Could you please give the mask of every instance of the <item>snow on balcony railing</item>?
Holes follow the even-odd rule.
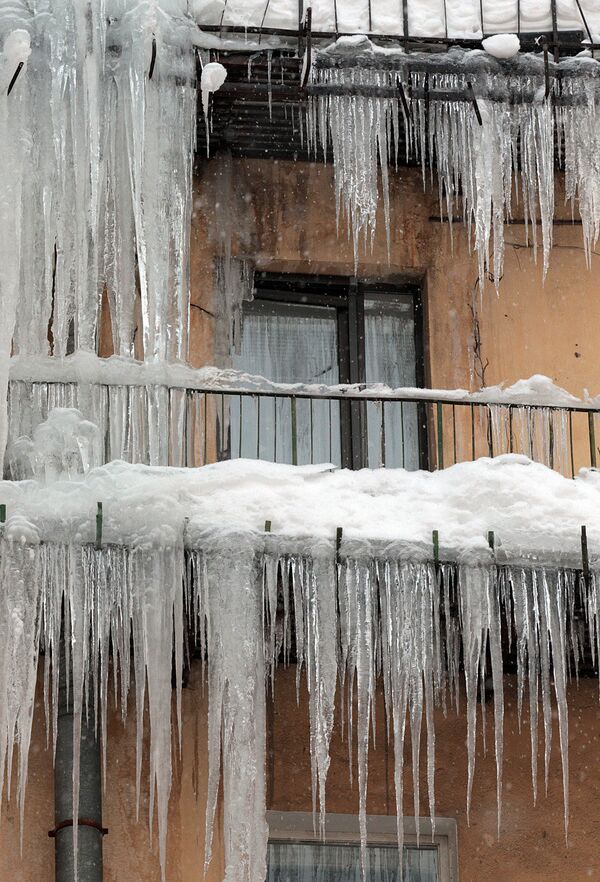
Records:
[[[582,31],[592,36],[600,34],[600,13],[594,0],[575,0],[571,3],[562,3],[555,0],[490,0],[458,2],[454,0],[403,0],[399,3],[388,0],[315,0],[311,3],[301,0],[274,3],[269,0],[195,0],[194,12],[202,33],[200,39],[204,45],[225,45],[236,36],[247,43],[257,42],[257,34],[262,35],[262,46],[275,36],[280,41],[296,33],[310,6],[312,17],[312,29],[317,37],[357,33],[421,39],[456,40],[473,42],[488,34],[503,33]]]
[[[4,522],[0,538],[0,633],[4,639],[0,663],[0,784],[19,751],[18,801],[23,806],[39,650],[44,647],[47,724],[54,727],[62,608],[73,677],[72,697],[76,728],[91,691],[105,743],[111,653],[120,706],[125,717],[130,687],[135,689],[139,796],[144,704],[148,704],[150,727],[150,790],[156,800],[163,871],[171,774],[172,721],[181,730],[181,689],[185,627],[193,632],[208,668],[209,781],[206,825],[208,858],[222,766],[227,876],[247,882],[263,882],[266,851],[265,807],[266,701],[277,667],[293,658],[308,690],[313,789],[323,812],[333,717],[349,708],[347,690],[352,685],[357,702],[350,728],[357,732],[361,832],[364,845],[368,752],[376,688],[382,686],[390,719],[398,813],[402,817],[405,720],[414,746],[426,718],[429,809],[435,814],[434,708],[453,712],[459,693],[465,693],[468,765],[467,806],[474,776],[478,681],[490,674],[493,683],[499,826],[501,822],[505,660],[512,651],[517,669],[519,714],[527,681],[534,794],[538,788],[538,726],[545,731],[544,771],[547,778],[552,734],[552,689],[556,697],[565,799],[565,826],[568,822],[568,682],[573,673],[595,664],[600,624],[600,482],[594,470],[570,481],[542,466],[515,456],[460,465],[440,472],[332,472],[328,469],[232,461],[193,471],[114,463],[78,475],[58,474],[52,482],[0,483]],[[52,462],[63,441],[50,433],[36,453]],[[419,748],[412,753],[415,815],[420,815]],[[176,702],[172,720],[172,659],[176,659]],[[96,516],[98,501],[103,500],[102,519]],[[580,524],[588,524],[583,544]]]
[[[326,462],[345,467],[442,468],[460,462],[509,453],[523,454],[572,478],[581,467],[596,467],[600,452],[600,400],[591,398],[579,399],[552,384],[546,377],[533,377],[509,388],[493,387],[472,394],[464,390],[391,389],[383,386],[315,386],[277,384],[234,371],[209,368],[194,370],[181,365],[146,365],[117,358],[102,360],[86,352],[65,358],[13,359],[9,392],[9,440],[6,459],[8,471],[15,480],[30,477],[30,456],[36,434],[54,407],[76,408],[98,428],[102,462],[121,460],[151,464],[195,467],[230,458],[246,458],[303,465]],[[65,437],[65,457],[72,446]]]

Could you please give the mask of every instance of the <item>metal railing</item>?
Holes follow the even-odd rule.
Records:
[[[272,36],[298,40],[300,45],[311,38],[329,40],[357,32],[349,30],[347,0],[333,0],[333,29],[325,31],[311,26],[310,6],[303,0],[298,0],[297,16],[291,8],[288,19],[282,20],[280,9],[274,19],[271,14],[276,11],[270,0],[264,0],[264,7],[250,20],[241,21],[234,8],[229,8],[226,0],[219,19],[199,23],[201,30],[221,35],[236,34],[253,37]],[[383,19],[389,22],[389,10],[383,0],[366,0],[365,17],[356,22],[356,28],[362,33],[366,30],[369,37],[394,41],[408,48],[429,47],[438,43],[476,48],[482,44],[480,39],[454,36],[464,27],[464,16],[462,12],[457,15],[448,0],[438,0],[437,9],[441,26],[428,34],[414,33],[414,22],[420,18],[422,11],[420,0],[400,0],[398,14],[398,26],[390,33],[377,27],[377,22]],[[506,29],[511,29],[519,35],[526,51],[539,50],[542,35],[557,60],[559,54],[572,54],[575,46],[581,46],[583,36],[594,45],[591,27],[580,0],[575,0],[567,20],[561,12],[557,0],[546,0],[546,19],[543,32],[531,34],[527,20],[523,18],[521,0],[513,0],[511,8],[506,4],[503,22]],[[473,5],[471,26],[474,34],[478,31],[484,36],[498,32],[497,14],[491,14],[488,2]]]
[[[414,390],[383,394],[338,387],[321,391],[220,388],[190,388],[156,385],[78,384],[74,382],[37,382],[14,380],[10,382],[8,466],[13,477],[26,477],[19,472],[20,436],[31,436],[53,407],[75,407],[99,427],[103,441],[105,462],[117,459],[161,465],[195,467],[231,458],[248,458],[299,465],[329,462],[345,467],[436,469],[467,461],[509,453],[522,454],[572,478],[581,467],[596,467],[600,456],[600,408],[581,403],[566,406],[486,400],[481,394],[472,396]]]

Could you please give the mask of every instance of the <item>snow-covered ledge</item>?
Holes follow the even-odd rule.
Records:
[[[20,774],[17,798],[23,805],[39,649],[45,646],[47,708],[55,697],[62,604],[66,603],[66,642],[70,646],[76,726],[89,689],[96,691],[101,737],[105,744],[110,649],[125,712],[133,668],[138,740],[141,751],[144,702],[148,700],[151,748],[150,788],[157,802],[163,874],[171,775],[171,669],[176,658],[176,721],[179,728],[185,610],[207,662],[209,698],[209,788],[206,825],[209,856],[221,766],[223,771],[226,877],[244,882],[264,882],[267,839],[265,785],[267,683],[295,646],[295,663],[306,672],[315,794],[324,812],[330,740],[341,685],[356,684],[361,835],[365,842],[368,744],[376,683],[383,683],[396,767],[396,801],[403,816],[404,720],[415,734],[426,717],[429,811],[435,814],[433,711],[439,705],[453,707],[459,691],[467,693],[468,806],[474,773],[479,671],[489,645],[493,683],[499,827],[502,832],[503,672],[502,633],[515,634],[521,707],[524,685],[529,680],[533,788],[537,790],[538,719],[550,739],[553,683],[559,722],[567,826],[568,788],[567,658],[576,667],[581,659],[570,618],[583,608],[585,639],[595,646],[600,624],[600,477],[593,470],[572,481],[517,456],[483,460],[434,473],[332,471],[328,466],[302,468],[238,460],[191,471],[114,463],[76,475],[75,453],[61,474],[62,438],[52,431],[36,453],[46,481],[0,482],[0,499],[8,510],[0,541],[0,629],[4,650],[0,657],[0,731],[6,750],[0,751],[0,785],[18,750]],[[87,460],[93,455],[94,435],[80,426],[79,437],[88,437]],[[587,558],[583,561],[580,524],[587,524]],[[419,753],[413,754],[413,782],[418,783]],[[420,794],[415,785],[414,814],[420,814]],[[432,530],[438,530],[440,560],[439,564]],[[494,530],[495,550],[489,548],[489,530]]]

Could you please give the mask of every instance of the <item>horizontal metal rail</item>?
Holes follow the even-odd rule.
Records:
[[[600,459],[600,405],[583,402],[568,404],[502,400],[501,396],[465,395],[459,398],[444,392],[421,390],[399,390],[386,394],[353,386],[315,389],[264,389],[199,387],[153,384],[80,384],[74,382],[11,380],[9,396],[9,442],[7,456],[9,472],[15,480],[29,477],[19,438],[31,435],[54,407],[76,407],[99,428],[104,444],[104,461],[119,459],[153,464],[194,467],[230,458],[248,458],[295,464],[333,463],[345,467],[443,468],[452,464],[510,453],[521,454],[571,477],[582,467],[596,467]]]

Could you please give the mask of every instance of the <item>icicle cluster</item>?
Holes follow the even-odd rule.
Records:
[[[9,388],[9,433],[6,451],[6,470],[13,480],[24,480],[32,477],[31,456],[37,431],[57,408],[76,408],[96,427],[101,449],[99,464],[119,460],[145,463],[150,465],[193,466],[204,464],[207,450],[196,447],[205,439],[206,406],[200,393],[188,393],[186,389],[155,385],[141,386],[88,384],[71,382],[46,383],[11,381]]]
[[[315,94],[309,105],[308,126],[313,150],[333,148],[337,199],[353,236],[356,261],[361,239],[372,242],[381,185],[388,243],[391,237],[387,170],[404,139],[407,153],[437,176],[441,206],[451,220],[460,199],[465,222],[473,229],[481,285],[488,275],[498,284],[503,272],[504,224],[513,217],[513,201],[520,201],[528,239],[537,251],[540,225],[545,274],[551,249],[554,206],[554,146],[563,147],[567,198],[578,204],[588,256],[600,230],[600,176],[595,159],[600,142],[600,116],[597,109],[600,84],[598,65],[590,60],[553,66],[548,95],[543,64],[532,62],[503,66],[451,51],[446,65],[438,61],[414,60],[414,56],[355,58],[322,54],[313,72]]]
[[[244,882],[264,881],[267,839],[265,812],[266,701],[280,664],[296,663],[298,689],[308,689],[313,803],[323,820],[330,745],[338,696],[352,761],[352,743],[357,745],[360,826],[363,849],[365,845],[369,742],[375,730],[375,693],[383,688],[387,732],[394,749],[398,837],[402,844],[404,741],[410,728],[415,816],[421,813],[419,782],[421,735],[425,727],[428,803],[435,818],[435,708],[458,707],[459,693],[466,696],[468,772],[467,809],[470,805],[474,773],[479,701],[485,714],[486,682],[492,681],[499,825],[502,796],[504,659],[516,659],[519,721],[528,696],[533,792],[538,793],[538,726],[544,731],[544,779],[548,782],[554,703],[557,707],[565,803],[565,829],[568,822],[568,681],[584,664],[596,666],[600,650],[600,579],[597,572],[587,574],[540,565],[440,564],[400,561],[392,553],[363,557],[357,545],[340,546],[337,557],[327,542],[310,551],[292,552],[276,537],[236,532],[194,536],[194,548],[184,553],[184,541],[165,547],[78,546],[16,541],[19,529],[9,521],[0,540],[0,764],[0,792],[9,779],[15,748],[19,750],[17,799],[23,811],[39,649],[44,648],[44,694],[49,731],[55,740],[62,621],[67,669],[72,675],[75,736],[88,703],[96,709],[99,738],[105,743],[110,660],[123,717],[133,688],[137,715],[137,788],[139,800],[145,702],[149,710],[151,822],[155,807],[158,815],[161,862],[164,874],[166,824],[171,780],[171,670],[175,660],[177,727],[181,734],[181,684],[184,628],[190,624],[207,665],[209,690],[209,772],[206,823],[206,858],[209,862],[221,772],[223,777],[226,878]]]
[[[19,750],[17,796],[22,822],[39,650],[44,647],[44,698],[49,731],[56,746],[61,633],[61,621],[66,653],[65,663],[72,676],[71,700],[74,716],[74,746],[78,747],[82,716],[88,706],[97,708],[96,723],[100,740],[105,744],[108,698],[109,659],[113,665],[115,694],[119,694],[122,714],[125,718],[132,672],[137,713],[137,798],[139,807],[145,701],[149,708],[150,748],[150,824],[157,806],[160,858],[164,877],[168,803],[171,786],[171,673],[173,656],[181,671],[183,646],[183,548],[140,549],[79,547],[72,545],[26,544],[4,537],[0,542],[0,643],[3,649],[0,659],[0,794],[6,778],[8,791],[15,747]],[[78,805],[78,760],[75,756],[74,806]],[[177,714],[180,727],[181,679],[177,680]]]
[[[203,645],[210,672],[209,804],[206,833],[210,842],[220,765],[225,769],[224,805],[227,877],[255,882],[263,878],[265,850],[264,809],[263,774],[265,757],[263,680],[272,681],[278,663],[296,661],[298,690],[303,667],[309,698],[313,806],[323,817],[336,694],[343,696],[341,711],[346,717],[351,762],[353,737],[357,744],[360,825],[363,850],[366,843],[366,808],[369,742],[375,727],[375,690],[383,684],[389,736],[394,748],[399,843],[403,836],[404,743],[410,728],[415,816],[421,813],[419,778],[421,731],[425,723],[429,811],[435,819],[435,707],[458,706],[461,677],[466,698],[468,768],[467,811],[470,807],[474,770],[479,696],[484,716],[486,680],[492,676],[499,827],[501,821],[504,699],[503,694],[504,658],[516,654],[520,722],[527,682],[531,736],[531,758],[534,799],[538,790],[538,720],[544,720],[544,776],[547,784],[552,736],[552,691],[558,711],[565,805],[565,830],[568,823],[568,753],[567,680],[578,670],[588,646],[594,665],[598,650],[600,586],[596,573],[587,580],[573,570],[548,570],[543,567],[440,566],[387,559],[344,558],[336,565],[332,557],[317,552],[311,557],[268,553],[262,558],[230,536],[222,551],[191,552]]]
[[[13,351],[28,354],[64,354],[74,348],[96,351],[102,296],[107,292],[115,352],[131,356],[138,309],[146,360],[186,358],[189,288],[188,261],[196,110],[194,28],[186,0],[105,0],[98,2],[63,0],[15,0],[0,21],[0,139],[4,156],[0,170],[0,307],[3,316],[0,358],[3,383],[14,330]],[[5,387],[0,382],[0,400],[5,398]],[[18,73],[9,95],[6,87]]]

